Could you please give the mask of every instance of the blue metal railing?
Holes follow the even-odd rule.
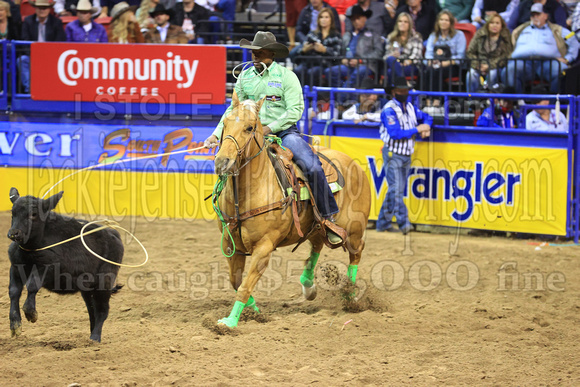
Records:
[[[530,140],[535,141],[535,146],[542,147],[557,147],[567,150],[568,173],[566,223],[567,236],[574,238],[575,243],[579,242],[580,234],[580,98],[572,95],[533,95],[473,93],[452,93],[412,91],[408,94],[413,98],[414,104],[419,107],[419,97],[443,98],[444,119],[442,125],[434,125],[435,130],[433,134],[434,141],[442,141],[453,142],[461,137],[461,140],[485,136],[486,141],[493,144],[493,139],[503,139],[503,145],[516,145],[530,146]],[[515,129],[450,125],[449,120],[449,103],[451,98],[459,98],[488,99],[493,112],[494,99],[526,99],[549,100],[558,99],[561,103],[560,108],[569,108],[568,132],[526,131],[522,127]],[[330,97],[330,113],[331,121],[323,134],[334,134],[333,127],[343,125],[344,121],[339,120],[333,116],[337,93],[376,94],[381,95],[385,94],[384,90],[378,89],[367,90],[359,89],[347,89],[327,87],[312,87],[304,86],[305,103],[304,132],[312,134],[311,124],[306,114],[310,105],[317,106],[318,92],[327,92]],[[555,105],[539,105],[525,104],[523,109],[546,108],[553,109]],[[360,129],[368,129],[368,125],[356,124],[351,122],[349,125],[353,133]],[[374,131],[379,131],[375,125]],[[460,132],[460,136],[453,135]]]
[[[562,107],[569,107],[569,133],[559,133],[533,132],[515,129],[479,128],[468,126],[450,125],[449,114],[449,100],[456,98],[488,99],[493,108],[493,98],[539,98],[556,98],[554,96],[469,93],[411,92],[414,102],[419,107],[419,97],[443,98],[443,125],[435,125],[434,137],[436,141],[453,141],[458,139],[473,138],[485,136],[486,140],[493,136],[500,137],[512,144],[517,144],[527,138],[541,138],[543,147],[556,146],[566,148],[568,152],[568,185],[567,189],[568,205],[567,234],[578,242],[580,230],[580,97],[569,95],[557,96],[563,102]],[[51,113],[93,113],[100,111],[108,112],[112,106],[116,115],[129,114],[141,115],[145,113],[155,114],[149,110],[160,108],[139,103],[110,103],[104,108],[95,102],[33,101],[29,93],[24,93],[19,83],[18,60],[19,56],[29,54],[30,42],[14,41],[2,41],[2,89],[0,93],[0,109],[10,109],[16,112]],[[328,92],[330,96],[330,119],[326,123],[327,133],[331,135],[335,133],[333,128],[341,125],[345,131],[353,131],[353,128],[365,128],[359,132],[364,136],[371,132],[378,134],[378,123],[373,126],[341,122],[334,115],[338,93],[363,93],[385,95],[383,89],[365,90],[306,86],[304,90],[305,100],[305,132],[311,132],[310,121],[307,116],[310,104],[317,106],[318,92]],[[174,104],[171,114],[194,117],[199,114],[216,117],[222,114],[226,106],[222,105],[208,105]],[[243,62],[251,60],[250,51],[243,49],[240,54]],[[236,45],[227,45],[228,52],[241,49]],[[525,110],[536,105],[524,105]]]

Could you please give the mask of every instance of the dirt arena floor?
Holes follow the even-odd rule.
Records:
[[[215,222],[162,220],[150,221],[140,218],[132,225],[126,222],[148,249],[152,261],[141,269],[121,269],[119,281],[125,287],[111,299],[111,311],[103,331],[103,342],[97,345],[89,340],[89,321],[81,295],[60,296],[41,289],[37,302],[39,320],[33,324],[24,320],[21,338],[10,338],[8,284],[9,260],[4,252],[0,272],[0,386],[66,386],[76,383],[82,386],[202,385],[219,386],[276,385],[362,386],[373,385],[580,385],[580,282],[579,247],[539,246],[520,240],[420,233],[409,235],[378,233],[369,229],[358,275],[360,299],[355,303],[345,303],[340,285],[349,260],[346,252],[323,250],[317,269],[318,299],[303,303],[298,278],[309,247],[303,246],[293,255],[288,248],[277,250],[255,296],[262,314],[244,311],[239,327],[232,331],[217,329],[216,320],[229,314],[235,296],[226,278],[227,266],[219,246],[220,239]],[[143,257],[135,243],[128,245],[124,263],[138,263]],[[10,225],[9,213],[1,213],[0,228],[4,236]],[[2,236],[0,249],[6,252],[10,241]]]

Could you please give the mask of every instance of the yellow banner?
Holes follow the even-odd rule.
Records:
[[[566,235],[566,217],[568,176],[567,149],[513,147],[463,144],[418,142],[416,146],[406,192],[406,200],[411,223],[559,235]],[[62,182],[49,195],[63,190],[65,194],[57,209],[60,213],[103,215],[118,217],[136,215],[151,218],[193,218],[216,219],[210,201],[202,200],[211,193],[217,176],[210,174],[186,173],[132,172],[123,170],[107,171],[90,170],[81,172]],[[350,155],[364,168],[370,181],[372,194],[371,218],[376,220],[387,190],[387,185],[381,153],[383,141],[359,138],[321,137],[321,145],[330,147]],[[11,167],[0,171],[1,190],[5,196],[0,201],[0,210],[9,210],[11,206],[8,196],[10,186],[16,186],[21,195],[42,196],[55,182],[76,171],[68,169],[34,169]]]
[[[409,217],[412,223],[495,230],[560,235],[566,235],[566,220],[568,176],[567,149],[513,147],[448,143],[417,142],[408,180],[405,201],[409,210]],[[323,139],[322,143],[350,155],[366,170],[373,194],[371,219],[376,219],[387,190],[387,183],[381,153],[383,141],[358,138],[334,137]]]
[[[204,201],[204,198],[211,194],[217,177],[212,174],[188,173],[133,172],[120,169],[112,171],[86,170],[67,178],[50,191],[46,198],[64,190],[63,197],[56,209],[57,212],[74,216],[78,214],[103,215],[113,217],[118,220],[131,215],[143,216],[150,219],[161,218],[174,218],[189,219],[194,218],[215,219],[216,216],[211,206],[211,200]],[[77,170],[63,169],[2,168],[0,172],[1,187],[0,210],[7,210],[13,208],[9,198],[9,190],[12,185],[18,189],[21,196],[29,195],[41,197],[56,183]]]

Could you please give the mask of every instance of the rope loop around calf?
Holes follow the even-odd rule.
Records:
[[[102,220],[96,220],[88,223],[84,225],[80,232],[79,236],[84,246],[91,254],[105,262],[121,267],[133,268],[140,267],[144,265],[148,262],[149,256],[147,251],[141,242],[130,232],[121,226],[115,221],[106,219]],[[118,263],[107,259],[94,252],[92,249],[90,249],[84,239],[85,230],[89,225],[98,223],[106,223],[103,227],[107,227],[123,231],[129,235],[138,243],[145,253],[145,259],[142,263],[134,265]]]

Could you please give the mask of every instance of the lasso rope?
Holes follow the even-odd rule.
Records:
[[[22,249],[26,251],[39,251],[48,249],[71,241],[80,238],[85,248],[92,254],[103,261],[117,266],[124,267],[134,268],[142,266],[148,262],[149,256],[147,250],[143,245],[132,233],[120,226],[117,222],[105,219],[106,220],[95,220],[84,225],[79,235],[43,248],[34,250],[30,250],[20,247]],[[89,248],[84,240],[84,236],[104,229],[106,228],[111,228],[121,230],[130,235],[141,247],[145,253],[145,259],[142,263],[135,265],[124,264],[111,261],[99,255]],[[46,192],[42,197],[43,198],[57,186],[62,182],[72,176],[84,171],[98,168],[104,166],[119,164],[130,161],[154,158],[183,153],[188,153],[205,148],[205,146],[179,151],[178,151],[139,157],[128,158],[114,161],[115,162],[104,162],[78,170],[66,176],[60,180],[50,188]],[[92,224],[102,222],[106,223],[106,225],[97,228],[86,233],[84,233],[85,228]]]
[[[84,225],[81,231],[79,236],[85,248],[92,254],[103,261],[120,267],[124,267],[133,268],[140,267],[144,265],[148,262],[149,256],[147,251],[141,242],[130,232],[124,228],[120,226],[117,222],[104,219],[106,220],[98,220],[90,222]],[[89,248],[84,239],[84,236],[103,228],[108,228],[106,227],[124,231],[132,237],[141,247],[145,253],[145,259],[142,263],[134,265],[118,263],[107,259],[99,255]],[[92,224],[100,223],[102,222],[107,224],[98,228],[99,229],[92,230],[85,234],[84,232],[85,228]]]
[[[225,187],[226,182],[228,176],[224,174],[219,176],[214,187],[212,194],[212,206],[220,221],[222,225],[222,234],[220,247],[224,256],[228,258],[232,257],[235,253],[236,249],[235,243],[232,236],[228,225],[225,220],[219,207],[219,197]],[[231,242],[233,247],[230,255],[226,254],[223,245],[226,233],[227,233]]]
[[[163,156],[184,153],[190,153],[197,150],[204,149],[205,145],[201,147],[195,148],[180,151],[170,152],[152,155],[139,157],[135,157],[117,160],[113,162],[105,162],[101,163],[78,170],[66,176],[60,180],[50,188],[48,190],[41,198],[43,198],[58,185],[63,181],[70,177],[75,175],[83,171],[95,169],[104,166],[119,164],[131,161],[146,159],[155,158]]]

